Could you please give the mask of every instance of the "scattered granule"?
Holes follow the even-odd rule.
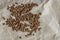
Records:
[[[3,16],[2,18],[5,20],[5,18]]]
[[[33,34],[32,34],[33,36],[35,35]]]
[[[41,28],[38,28],[38,30],[39,32]]]
[[[38,14],[34,14],[29,11],[35,6],[39,6],[36,3],[27,3],[27,4],[21,4],[21,5],[18,5],[16,2],[15,4],[12,4],[12,6],[11,6],[10,7],[8,6],[8,8],[7,9],[11,12],[11,16],[10,16],[11,17],[6,20],[6,24],[13,29],[12,30],[20,31],[19,30],[23,32],[29,32],[30,33],[24,36],[28,36],[32,34],[32,32],[36,32],[38,30],[38,26],[40,26],[40,22],[37,20],[41,17],[39,17],[41,15],[41,13],[38,13]],[[29,24],[26,23],[20,23],[25,21],[28,21]],[[16,3],[18,6],[15,6]],[[26,27],[29,27],[29,28],[26,28]],[[13,17],[15,17],[15,19]],[[12,16],[14,16],[12,17]],[[30,28],[30,29],[29,28]],[[39,30],[40,30],[40,29]]]
[[[5,25],[5,23],[2,24]]]
[[[16,1],[15,4],[18,4]]]
[[[19,38],[21,39],[23,37],[20,36]]]

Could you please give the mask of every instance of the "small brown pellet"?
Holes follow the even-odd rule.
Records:
[[[21,39],[23,37],[20,36],[19,38]]]
[[[5,25],[5,23],[2,24]]]

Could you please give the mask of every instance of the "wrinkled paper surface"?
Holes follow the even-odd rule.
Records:
[[[19,0],[17,1],[18,0],[13,0],[14,1],[12,2],[12,0],[4,0],[0,0],[0,40],[60,40],[60,0]],[[37,13],[41,12],[43,14],[39,17],[41,18],[39,19],[41,23],[40,24],[41,26],[40,27],[42,28],[40,32],[37,32],[35,36],[33,38],[32,36],[27,38],[25,38],[22,34],[24,33],[13,31],[6,25],[3,26],[2,23],[6,22],[1,18],[3,16],[7,18],[8,18],[10,14],[7,14],[10,12],[6,10],[6,6],[11,3],[13,3],[14,2],[23,3],[28,3],[33,2],[38,4],[39,6],[38,7],[34,7],[31,11],[33,13]],[[23,39],[19,39],[18,36],[19,36],[22,35],[23,37]]]

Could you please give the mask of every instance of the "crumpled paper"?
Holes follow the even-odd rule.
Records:
[[[17,0],[13,0],[13,2],[18,2],[18,3],[30,3],[30,2],[38,3],[39,5],[38,7],[36,7],[31,10],[32,13],[39,13],[40,12],[43,14],[40,16],[40,22],[42,22],[40,23],[41,27],[42,28],[40,32],[37,32],[37,35],[35,37],[23,38],[23,39],[21,39],[21,40],[60,40],[60,27],[59,27],[60,25],[59,23],[60,23],[60,17],[59,17],[60,16],[60,4],[59,3],[60,3],[60,1],[59,0],[19,0],[17,1]],[[9,28],[6,25],[4,26],[1,24],[1,21],[4,22],[3,19],[1,18],[2,15],[1,14],[3,13],[4,15],[5,11],[3,11],[4,10],[4,7],[6,7],[6,5],[8,5],[9,3],[12,3],[12,0],[10,0],[8,1],[6,0],[6,5],[5,5],[5,1],[3,2],[2,2],[4,5],[1,4],[1,0],[0,0],[0,9],[1,11],[0,11],[0,40],[20,40],[20,39],[18,39],[18,36],[17,35],[23,34],[19,32],[18,33],[14,31],[14,32]],[[3,5],[4,7],[2,7]],[[5,6],[4,6],[5,5]],[[4,12],[4,13],[3,12]],[[6,16],[6,15],[5,15]],[[1,20],[2,19],[2,20]],[[20,33],[20,34],[19,33]]]
[[[43,35],[44,35],[44,40],[60,40],[60,24],[59,24],[60,23],[60,17],[59,16],[60,16],[60,0],[49,0],[49,2],[44,5],[44,11],[42,12],[42,16],[41,17],[45,26],[44,27],[46,27],[44,28],[45,30],[43,31],[44,34]],[[50,32],[49,33],[47,32],[47,28],[48,30],[50,29],[51,32]],[[46,29],[45,28],[46,28]],[[46,33],[45,32],[46,32]],[[48,36],[47,36],[48,35]]]

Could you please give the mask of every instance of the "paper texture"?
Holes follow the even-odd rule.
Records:
[[[14,1],[12,2],[12,0],[4,0],[5,1],[0,0],[0,40],[60,40],[60,0],[20,0],[16,1],[18,0],[13,0]],[[40,24],[42,29],[41,30],[39,33],[38,31],[34,37],[31,37],[25,38],[22,34],[24,33],[13,31],[7,26],[5,24],[3,27],[2,23],[5,22],[1,17],[3,16],[7,18],[10,14],[7,13],[10,13],[6,10],[6,6],[9,4],[14,2],[23,3],[28,3],[33,2],[38,4],[39,6],[32,9],[31,12],[36,13],[37,13],[41,12],[42,14],[40,18],[40,22],[42,22]],[[23,39],[19,39],[18,36],[20,36],[21,34],[23,37]],[[6,14],[7,14],[7,15],[6,16]]]

